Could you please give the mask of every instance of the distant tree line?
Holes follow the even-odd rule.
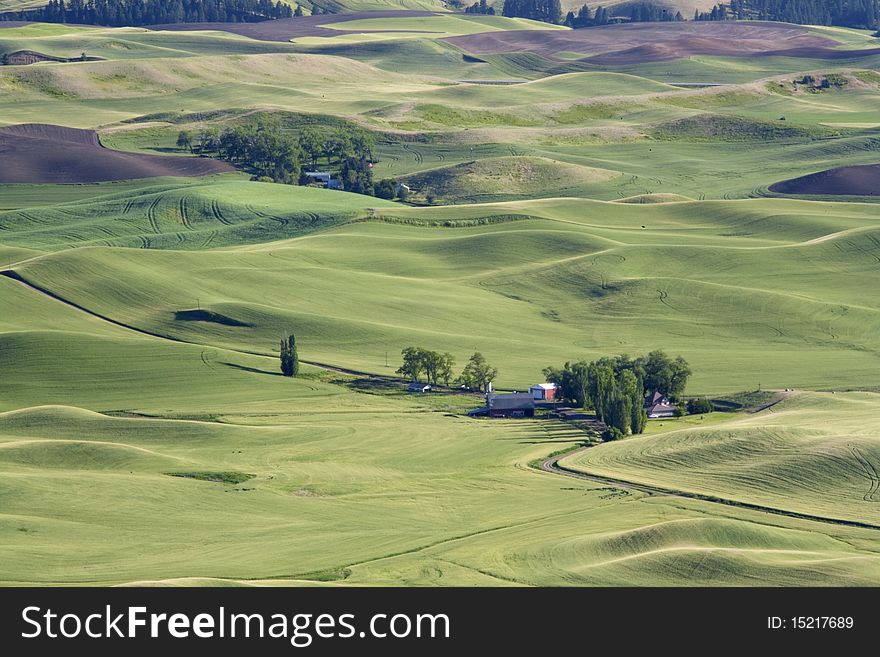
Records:
[[[880,24],[880,0],[731,0],[730,2],[717,4],[708,12],[697,12],[694,20],[711,21],[744,19],[788,22],[797,24],[828,25],[868,29],[876,29]]]
[[[570,11],[563,17],[559,0],[504,0],[503,16],[526,18],[551,23],[561,23],[573,29],[605,25],[616,22],[661,22],[684,21],[685,19],[680,12],[674,12],[650,0],[644,0],[612,12],[599,4],[594,11],[586,3],[576,11]]]
[[[630,5],[628,16],[620,13],[613,15],[601,5],[596,8],[595,12],[586,4],[582,5],[577,12],[569,11],[564,20],[564,24],[575,29],[589,27],[605,25],[614,22],[621,22],[627,19],[631,22],[677,22],[686,20],[680,12],[673,13],[666,8],[650,1],[644,1]]]
[[[679,22],[685,20],[680,11],[674,13],[668,9],[653,2],[643,1],[632,5],[630,9],[630,20],[633,22]]]
[[[704,12],[696,11],[693,18],[697,21],[742,20],[757,20],[876,29],[880,26],[880,0],[731,0],[717,4],[709,11]],[[569,11],[563,19],[559,0],[505,0],[502,15],[509,17],[519,17],[551,23],[562,23],[573,28],[593,27],[619,22],[665,22],[684,21],[685,17],[679,12],[674,12],[652,0],[629,3],[619,9],[609,10],[600,5],[594,11],[586,4],[576,11]],[[482,2],[465,9],[470,13],[487,13],[479,10]]]
[[[562,367],[548,367],[543,371],[546,381],[556,383],[559,398],[581,407],[594,409],[599,420],[608,426],[610,438],[643,432],[647,421],[644,405],[646,395],[658,392],[674,401],[682,395],[692,371],[682,356],[671,358],[662,351],[654,351],[646,356],[634,358],[624,355],[603,358],[593,361],[566,362]]]
[[[609,24],[611,16],[607,10],[602,6],[598,6],[594,12],[586,3],[578,9],[577,14],[573,11],[569,11],[564,21],[567,26],[575,29]]]
[[[481,0],[465,7],[464,11],[468,14],[495,15],[495,11],[494,7],[488,5],[487,0]]]
[[[273,19],[302,16],[302,10],[298,5],[296,9],[280,1],[264,0],[66,0],[50,0],[45,7],[17,12],[5,12],[0,15],[0,20],[18,20],[54,23],[70,23],[115,26],[136,26],[196,22],[258,22]]]
[[[516,17],[557,24],[562,20],[562,12],[560,0],[504,0],[502,15],[506,17]]]
[[[418,347],[410,347],[403,348],[401,353],[403,361],[402,365],[398,368],[397,373],[410,381],[421,382],[423,374],[427,381],[433,385],[441,384],[448,386],[453,380],[453,371],[455,364],[455,358],[448,352],[442,353]],[[480,352],[475,352],[470,358],[459,376],[455,378],[454,382],[473,390],[482,390],[498,376],[498,370],[490,365]]]

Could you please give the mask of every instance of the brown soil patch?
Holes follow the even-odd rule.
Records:
[[[871,165],[860,165],[835,168],[776,183],[769,187],[770,191],[783,194],[814,195],[878,196],[880,196],[880,163]]]
[[[560,52],[575,52],[587,55],[579,62],[600,65],[610,65],[672,60],[698,55],[710,55],[736,57],[767,56],[785,56],[805,58],[846,59],[880,54],[880,48],[860,50],[836,50],[837,42],[827,38],[810,34],[805,27],[776,23],[732,22],[687,22],[683,23],[644,23],[615,25],[566,31],[502,31],[447,38],[449,42],[473,54],[494,54],[518,52],[529,52],[549,58]]]
[[[233,171],[233,167],[226,163],[206,158],[128,153],[102,147],[94,131],[42,124],[23,124],[0,128],[0,158],[3,162],[0,172],[0,183],[85,183],[169,176],[198,176]]]

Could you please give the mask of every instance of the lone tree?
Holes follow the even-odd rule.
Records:
[[[193,150],[193,141],[191,136],[189,132],[185,131],[181,131],[177,138],[176,144],[178,148],[187,148],[192,154]]]
[[[294,335],[290,334],[281,340],[280,347],[281,371],[284,376],[295,377],[299,374],[299,363],[298,352]]]
[[[469,388],[474,389],[485,389],[487,385],[497,377],[498,373],[497,369],[489,365],[485,358],[480,352],[476,352],[471,357],[459,377],[458,381]]]

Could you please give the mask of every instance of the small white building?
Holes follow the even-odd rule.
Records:
[[[340,183],[339,179],[329,172],[309,171],[305,171],[304,174],[309,180],[323,184],[326,189],[340,189]]]
[[[555,400],[556,398],[557,387],[555,383],[540,383],[531,386],[529,390],[534,400]]]

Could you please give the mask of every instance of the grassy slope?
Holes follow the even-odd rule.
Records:
[[[853,289],[849,281],[870,275],[876,262],[876,218],[872,205],[822,204],[781,200],[656,204],[617,204],[568,199],[419,209],[369,201],[381,220],[329,228],[347,208],[332,204],[347,198],[339,193],[268,187],[286,198],[325,197],[329,214],[323,222],[302,218],[301,230],[323,229],[309,237],[241,248],[191,252],[106,248],[68,250],[26,262],[15,269],[30,281],[94,311],[151,332],[232,349],[269,353],[279,332],[292,326],[312,359],[382,373],[385,351],[395,353],[413,342],[450,350],[461,360],[477,348],[502,365],[501,382],[520,386],[537,377],[542,366],[569,358],[623,351],[636,353],[659,347],[687,356],[695,365],[694,392],[718,392],[765,386],[825,387],[872,382],[877,359],[875,302],[869,289]],[[68,232],[22,222],[25,228],[9,244],[74,245]],[[175,312],[193,309],[198,298],[203,306],[237,321],[239,325],[175,320]],[[263,187],[261,183],[225,183],[212,192],[223,213],[235,195]],[[111,214],[92,224],[95,231],[133,223]],[[487,217],[521,220],[472,226],[467,223]],[[150,240],[158,237],[144,220],[139,234]],[[235,239],[234,225],[217,236]],[[530,335],[554,335],[554,340],[530,340]],[[737,344],[736,351],[719,349],[718,344]],[[208,229],[224,228],[207,216]]]
[[[634,495],[618,497],[595,485],[561,482],[514,466],[532,456],[576,437],[562,429],[547,434],[531,422],[496,424],[432,416],[413,417],[403,402],[394,409],[284,415],[225,417],[232,424],[108,417],[69,407],[41,407],[0,415],[0,465],[4,511],[0,525],[6,547],[0,576],[6,581],[109,583],[183,576],[295,580],[348,576],[351,582],[429,584],[588,584],[636,581],[646,585],[679,581],[742,584],[869,583],[877,578],[878,556],[869,549],[850,546],[871,537],[854,530],[828,528],[825,536],[808,531],[809,524],[777,518],[755,526],[748,514],[697,505],[675,505]],[[162,473],[220,471],[256,474],[255,479],[236,485],[169,477]],[[241,560],[242,550],[261,558]],[[679,579],[699,563],[689,580]],[[389,432],[407,439],[388,441]],[[112,495],[114,505],[101,503]]]
[[[193,249],[259,242],[304,234],[368,215],[368,208],[396,207],[393,203],[350,193],[327,193],[323,190],[244,181],[242,176],[233,174],[216,177],[213,183],[203,177],[198,182],[143,185],[131,191],[117,192],[116,186],[97,186],[109,193],[88,204],[72,203],[0,212],[0,218],[7,232],[5,243],[51,250],[76,244],[160,248]],[[66,201],[65,189],[58,185],[59,198]]]
[[[869,418],[876,417],[880,400],[876,393],[821,394],[805,392],[760,414],[704,429],[686,429],[636,438],[602,446],[565,461],[566,465],[589,472],[726,497],[746,502],[770,504],[789,510],[877,523],[880,518],[876,506],[879,481],[873,467],[880,457],[880,444]]]

